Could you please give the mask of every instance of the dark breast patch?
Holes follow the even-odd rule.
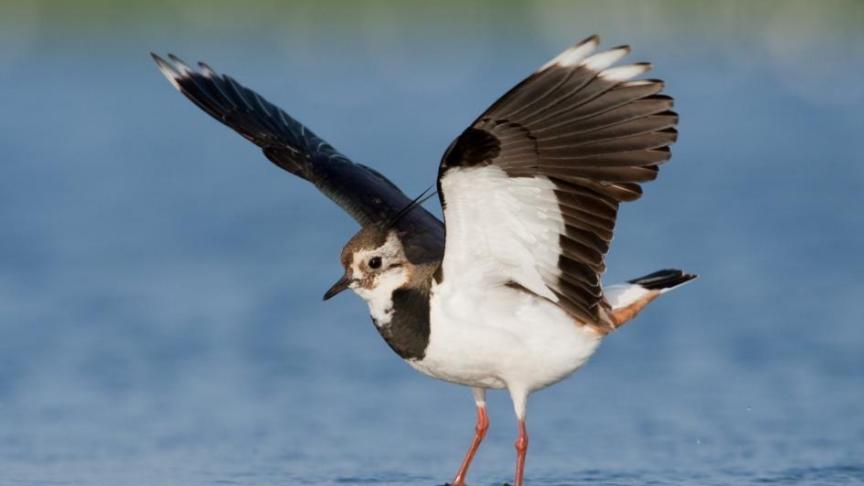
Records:
[[[421,289],[413,288],[399,288],[392,293],[393,315],[389,324],[378,328],[379,332],[390,347],[402,358],[408,360],[413,359],[420,360],[425,356],[425,352],[429,342],[430,330],[429,299],[428,293]]]

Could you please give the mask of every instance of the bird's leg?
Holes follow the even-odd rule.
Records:
[[[524,419],[519,419],[519,435],[514,445],[517,451],[516,468],[514,486],[523,486],[524,469],[527,451],[529,443],[525,421]]]
[[[481,443],[485,436],[489,426],[489,422],[486,409],[485,394],[485,389],[479,388],[472,388],[477,409],[477,419],[475,427],[475,434],[470,447],[465,456],[452,484],[452,486],[465,486],[465,481],[469,467]]]
[[[510,387],[510,393],[514,408],[518,421],[519,435],[514,445],[517,453],[516,460],[516,469],[515,473],[514,486],[523,486],[523,482],[525,463],[528,446],[528,438],[526,424],[526,415],[528,391],[519,387]]]

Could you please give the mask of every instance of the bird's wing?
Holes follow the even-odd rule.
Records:
[[[641,197],[640,183],[655,179],[659,165],[670,158],[669,145],[676,140],[678,115],[672,111],[672,98],[659,94],[664,85],[658,80],[630,80],[651,69],[644,63],[611,67],[630,51],[624,46],[594,54],[599,41],[595,35],[561,53],[500,98],[451,144],[441,160],[438,185],[446,223],[446,245],[441,278],[463,278],[468,285],[516,285],[558,303],[575,318],[603,329],[612,329],[608,305],[603,298],[600,276],[605,268],[604,258],[612,238],[619,203]]]
[[[200,108],[262,149],[266,157],[279,167],[314,184],[317,188],[346,211],[361,225],[395,223],[409,238],[405,249],[412,261],[434,261],[442,258],[444,238],[443,224],[429,212],[417,205],[389,180],[376,171],[364,165],[354,163],[296,120],[252,90],[242,85],[229,76],[218,74],[204,63],[199,63],[200,70],[192,69],[175,56],[169,54],[169,61],[153,54],[154,59],[162,73],[178,90]],[[402,214],[407,206],[413,209]]]

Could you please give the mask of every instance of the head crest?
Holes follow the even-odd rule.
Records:
[[[431,185],[419,195],[384,223],[384,229],[389,229],[394,227],[399,221],[410,213],[414,209],[420,206],[437,193],[437,191],[433,190],[434,185]]]

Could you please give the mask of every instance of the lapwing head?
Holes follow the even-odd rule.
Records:
[[[383,297],[391,295],[393,291],[408,284],[413,266],[407,258],[402,241],[397,230],[391,227],[370,224],[359,231],[344,247],[341,254],[341,262],[344,268],[344,275],[324,294],[324,301],[349,288],[368,301],[377,297]]]

